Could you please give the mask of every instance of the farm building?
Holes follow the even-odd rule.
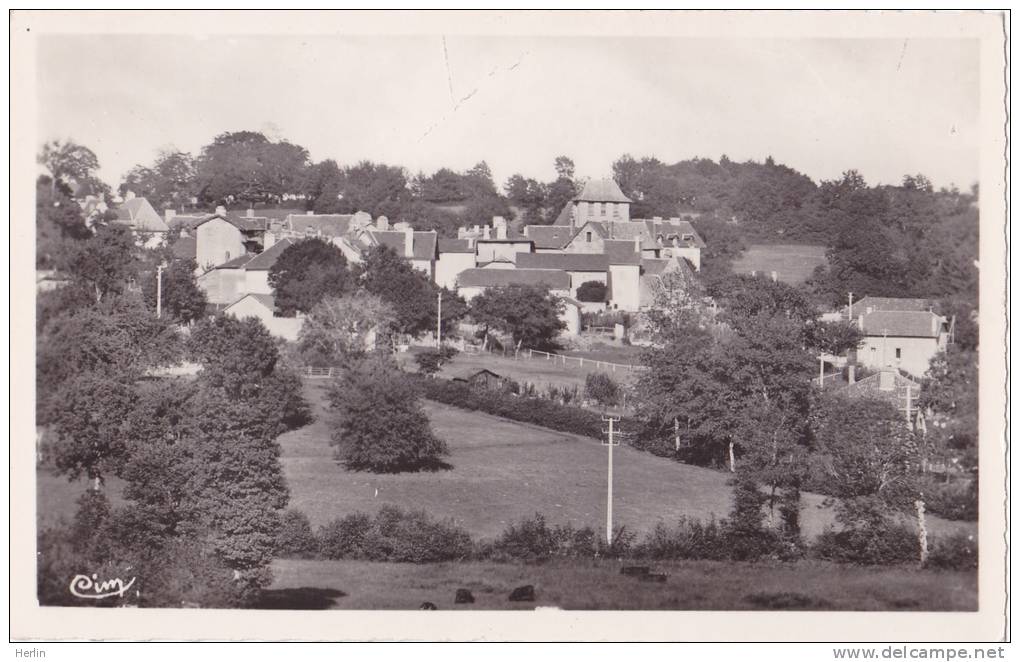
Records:
[[[483,369],[460,377],[455,377],[453,381],[463,382],[477,388],[484,388],[494,390],[498,390],[503,388],[509,383],[509,379],[487,369]]]

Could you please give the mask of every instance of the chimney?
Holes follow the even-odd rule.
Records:
[[[882,391],[891,391],[895,386],[895,373],[890,369],[883,369],[880,374],[880,380],[879,389]]]
[[[639,253],[641,252],[642,240],[640,236],[636,236],[634,239],[634,248],[635,252]]]
[[[377,229],[381,231],[389,231],[389,222],[387,216],[381,215],[376,219]]]
[[[488,241],[491,237],[491,227],[489,226],[484,226],[483,231],[483,238]]]
[[[940,318],[936,315],[931,313],[931,319],[932,335],[937,337],[940,325]]]
[[[864,315],[860,315],[858,318],[858,326],[861,331],[864,331],[864,324],[863,319]]]
[[[506,226],[506,221],[504,217],[500,216],[494,216],[492,225],[497,228]]]
[[[856,381],[856,377],[855,374],[856,368],[855,364],[848,364],[848,383],[853,385]]]
[[[172,209],[165,209],[164,218],[166,223],[169,224],[170,221],[175,218],[176,214],[176,210]]]
[[[221,216],[225,216],[226,214],[226,210],[225,206],[221,205],[218,205],[215,210],[215,214]]]
[[[656,222],[660,222],[664,219],[660,216],[654,216],[652,220]]]
[[[414,229],[408,228],[404,230],[404,253],[405,257],[412,257],[413,255]]]
[[[307,210],[306,212],[306,216],[314,216],[315,214],[314,210]]]
[[[772,271],[771,274],[771,279],[774,283],[778,281],[778,276],[776,271]]]
[[[246,211],[246,217],[249,218],[254,218],[254,209],[249,207]]]
[[[503,240],[507,239],[507,227],[505,223],[496,226],[496,233],[497,239]]]

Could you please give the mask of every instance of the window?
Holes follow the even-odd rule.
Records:
[[[592,242],[592,232],[587,230],[586,235],[586,240],[587,244]]]
[[[602,216],[606,216],[606,203],[602,202],[604,203],[600,203],[600,215]]]
[[[895,347],[895,357],[897,360],[901,359],[901,348],[897,347],[896,349]]]
[[[224,261],[229,261],[231,256],[230,251],[226,251]]]

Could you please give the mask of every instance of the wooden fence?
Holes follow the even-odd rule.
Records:
[[[492,353],[517,360],[524,358],[531,360],[545,361],[557,365],[581,368],[589,366],[599,370],[606,370],[611,372],[644,370],[648,367],[638,364],[623,364],[589,358],[570,356],[533,349],[524,348],[517,350],[503,348],[502,350],[488,350]],[[480,354],[485,351],[480,346],[472,345],[464,345],[463,352]]]

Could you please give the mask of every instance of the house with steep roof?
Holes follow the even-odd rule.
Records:
[[[228,305],[249,294],[273,295],[273,290],[268,281],[268,272],[285,249],[293,243],[288,239],[284,239],[258,255],[244,254],[209,270],[199,276],[196,280],[197,285],[204,291],[210,304],[219,305]]]
[[[111,222],[129,227],[138,245],[148,248],[156,248],[165,242],[169,229],[163,219],[146,199],[142,197],[136,197],[129,192],[124,202],[114,210],[116,217]]]
[[[701,257],[701,251],[707,246],[690,222],[679,218],[664,219],[658,216],[651,219],[641,220],[647,230],[647,240],[643,248],[646,257],[665,258],[680,257],[689,261],[696,271],[700,271]]]
[[[196,260],[200,269],[207,270],[224,264],[241,256],[257,254],[263,250],[266,230],[266,219],[254,216],[250,209],[247,215],[228,214],[224,206],[219,206],[214,214],[210,215],[195,225],[196,249]]]
[[[864,335],[864,339],[856,352],[856,362],[869,368],[878,369],[894,368],[902,370],[915,377],[922,377],[927,372],[932,358],[938,353],[946,350],[950,333],[949,320],[929,310],[917,310],[917,300],[906,300],[900,305],[892,298],[885,302],[885,309],[878,309],[873,306],[865,307],[862,312],[854,311],[856,323]],[[898,306],[905,308],[900,310],[891,309]]]
[[[622,192],[618,184],[612,179],[599,179],[586,182],[581,192],[565,206],[555,221],[553,225],[580,227],[591,221],[629,221],[631,200]]]

